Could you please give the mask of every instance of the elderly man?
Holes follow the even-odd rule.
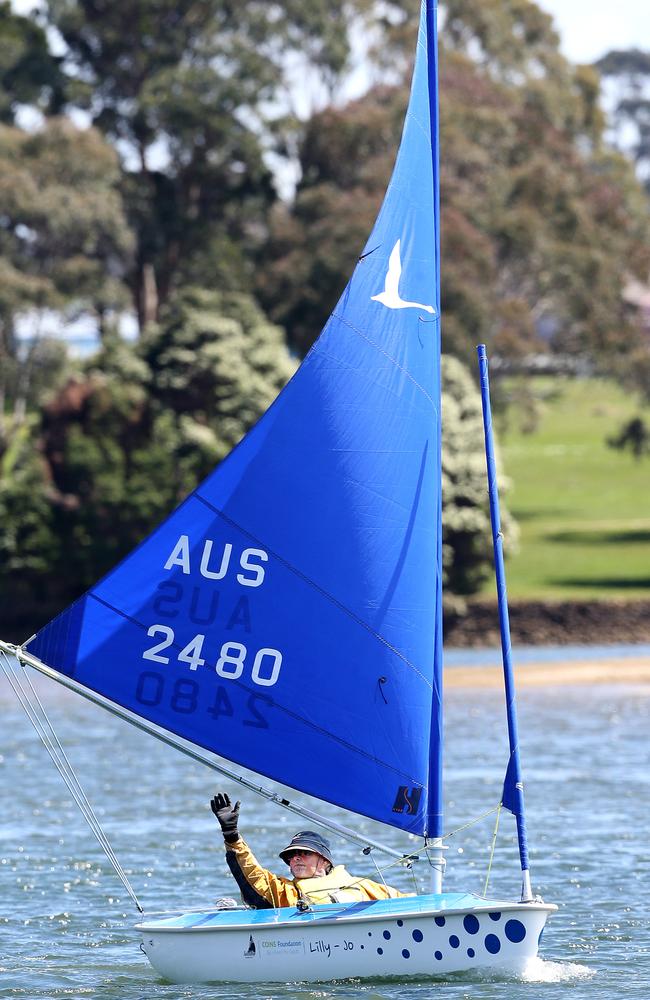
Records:
[[[244,903],[256,909],[296,905],[300,901],[315,903],[347,902],[382,899],[409,895],[366,878],[357,878],[349,874],[342,865],[334,866],[329,841],[318,833],[306,831],[296,834],[279,856],[289,866],[291,877],[274,875],[259,864],[238,831],[239,801],[233,806],[227,794],[219,793],[211,801],[211,808],[219,823],[224,837],[227,863],[240,889]]]

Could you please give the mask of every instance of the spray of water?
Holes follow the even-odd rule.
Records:
[[[528,961],[521,974],[521,979],[526,982],[555,983],[582,981],[589,979],[595,975],[595,971],[586,966],[570,962],[554,962],[535,957]]]

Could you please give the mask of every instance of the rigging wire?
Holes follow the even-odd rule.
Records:
[[[366,850],[362,853],[369,854],[379,877],[384,886],[388,887],[384,878],[383,871],[379,866],[375,857],[371,850]]]
[[[419,887],[416,875],[412,864],[407,865],[407,869],[411,877],[414,889],[414,895],[418,895],[419,891]]]
[[[500,802],[496,812],[496,818],[494,831],[492,839],[490,855],[483,894],[485,896],[487,896],[488,887],[495,850],[502,804]]]
[[[144,911],[118,859],[70,762],[41,701],[24,664],[20,663],[24,679],[20,675],[17,665],[20,661],[16,658],[10,659],[4,651],[0,649],[0,663],[3,672],[19,702],[60,774],[70,793],[126,890],[140,913]]]
[[[500,815],[503,803],[499,802],[496,806],[490,808],[468,822],[446,834],[441,838],[443,842],[476,824],[492,813],[496,813],[496,822],[491,845],[491,851],[485,885],[484,895],[486,895],[496,844]],[[383,884],[387,885],[383,873],[398,865],[404,865],[410,872],[415,885],[417,895],[417,880],[413,868],[413,864],[420,860],[419,854],[404,855],[379,867],[376,860],[372,854],[372,848],[365,848],[362,853],[366,855],[370,855]],[[359,877],[349,884],[353,886],[362,881],[363,877]]]

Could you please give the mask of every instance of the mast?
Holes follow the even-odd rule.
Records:
[[[488,363],[485,345],[477,345],[479,363],[491,520],[497,589],[499,618],[506,701],[507,721],[510,755],[503,792],[503,805],[514,813],[516,820],[519,852],[522,872],[522,903],[533,899],[530,877],[519,744],[514,681],[503,549],[503,536],[501,531],[497,479],[489,391]]]
[[[431,726],[432,750],[429,779],[429,792],[430,796],[428,853],[432,871],[431,889],[435,893],[441,893],[445,865],[443,839],[442,768],[443,729],[442,674],[442,552],[439,544],[435,569],[436,577],[436,601],[434,647],[433,695]],[[440,354],[440,223],[438,73],[437,28],[437,0],[426,0],[426,25],[428,81],[434,211],[433,215],[436,274],[435,300],[437,307],[435,332],[438,340],[438,358]],[[441,422],[439,418],[438,422],[437,455],[437,468],[441,469]],[[437,511],[437,538],[442,541],[442,516],[440,499]]]

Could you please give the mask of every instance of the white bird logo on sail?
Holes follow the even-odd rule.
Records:
[[[402,269],[400,254],[400,240],[398,239],[390,255],[388,269],[386,274],[384,290],[378,294],[371,297],[372,301],[377,301],[391,309],[415,308],[422,309],[435,315],[436,309],[432,306],[402,299],[399,292],[399,285]]]

